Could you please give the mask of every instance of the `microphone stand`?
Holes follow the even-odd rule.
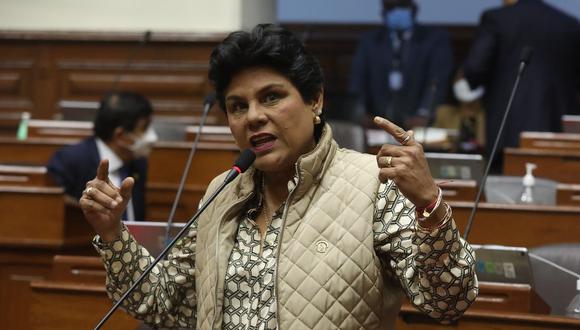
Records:
[[[203,128],[207,119],[208,114],[215,100],[215,95],[212,93],[205,98],[204,107],[202,115],[201,120],[198,126],[198,130],[193,144],[190,150],[186,164],[181,176],[180,181],[176,195],[174,200],[172,206],[169,217],[167,221],[165,236],[164,240],[165,244],[168,244],[170,240],[170,232],[173,222],[177,207],[179,203],[186,180],[189,174],[190,169],[192,162],[194,156],[198,147]]]
[[[467,223],[464,235],[464,239],[467,240],[472,227],[473,222],[486,181],[491,167],[492,161],[496,153],[504,128],[508,116],[517,90],[518,89],[520,80],[527,65],[531,58],[533,50],[530,46],[524,46],[521,52],[520,59],[520,63],[516,80],[512,89],[505,112],[503,117],[490,155],[478,190],[470,216]]]
[[[115,78],[111,85],[109,92],[115,91],[122,78],[124,72],[128,71],[131,66],[139,49],[143,48],[151,40],[152,32],[148,30],[144,32],[143,37],[136,46],[132,48],[131,53],[127,56],[127,61],[124,68],[121,69]]]

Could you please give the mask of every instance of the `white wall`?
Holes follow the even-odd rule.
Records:
[[[0,30],[44,30],[77,31],[139,31],[150,30],[156,32],[229,32],[264,22],[276,22],[276,1],[272,0],[0,0]]]

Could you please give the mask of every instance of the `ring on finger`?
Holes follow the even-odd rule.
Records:
[[[90,197],[92,192],[94,188],[93,187],[89,187],[85,189],[84,194],[89,197]]]
[[[409,141],[411,137],[411,135],[407,133],[406,132],[406,136],[401,142],[402,145],[406,145]]]
[[[393,157],[392,156],[388,156],[386,160],[387,160],[386,167],[392,167],[392,163],[391,165]]]

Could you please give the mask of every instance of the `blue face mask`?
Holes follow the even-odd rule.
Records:
[[[403,31],[411,29],[413,26],[413,21],[412,12],[410,8],[395,8],[388,11],[384,13],[384,19],[386,27],[390,30]]]

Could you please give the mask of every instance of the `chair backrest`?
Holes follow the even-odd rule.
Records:
[[[578,278],[570,273],[561,270],[536,257],[538,256],[566,269],[576,274],[580,274],[580,243],[562,243],[531,248],[529,253],[532,264],[536,292],[538,293],[551,308],[551,314],[556,315],[564,315],[567,306],[576,294],[576,285]]]

